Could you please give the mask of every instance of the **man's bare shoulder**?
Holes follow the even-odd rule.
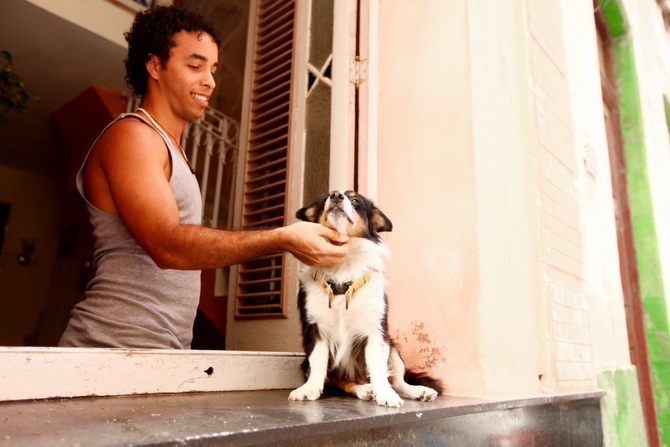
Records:
[[[115,158],[119,156],[132,156],[136,155],[156,157],[161,160],[166,160],[168,157],[165,144],[160,135],[151,127],[139,119],[133,118],[126,118],[114,122],[98,140],[93,150],[91,155],[95,157],[95,153],[104,160],[109,160],[109,157]]]
[[[88,164],[93,168],[91,173],[95,175],[96,168],[105,172],[108,180],[112,180],[111,176],[118,176],[125,179],[133,173],[140,175],[146,175],[147,170],[159,169],[169,177],[170,158],[164,142],[160,135],[152,128],[140,120],[133,118],[126,118],[114,122],[98,140],[91,152]]]
[[[117,144],[130,145],[141,142],[146,144],[147,140],[155,142],[161,139],[157,132],[148,125],[139,119],[135,118],[125,118],[114,122],[99,139],[99,143],[108,144],[112,143]]]
[[[120,197],[123,193],[116,185],[131,185],[133,179],[143,179],[150,178],[152,172],[160,172],[164,179],[169,175],[169,158],[161,137],[149,126],[138,119],[126,118],[113,123],[98,140],[92,149],[87,162],[84,180],[87,196],[94,205],[106,212],[117,212],[116,200],[112,195],[113,189]]]

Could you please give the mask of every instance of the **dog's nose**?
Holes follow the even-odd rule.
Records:
[[[337,191],[336,191],[331,193],[330,198],[331,201],[336,203],[341,202],[344,198],[344,196],[341,192]]]

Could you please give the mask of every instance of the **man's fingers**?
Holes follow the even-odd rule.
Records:
[[[332,241],[340,243],[347,243],[349,238],[347,234],[342,234],[334,230],[324,226],[321,226],[323,232],[322,235]]]
[[[311,266],[334,266],[342,263],[347,255],[349,248],[349,237],[346,235],[342,235],[336,231],[316,223],[299,222],[288,227],[283,228],[291,235],[289,239],[293,242],[286,248],[302,262]]]

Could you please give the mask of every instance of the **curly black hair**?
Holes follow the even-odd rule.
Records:
[[[221,44],[218,28],[197,12],[173,6],[159,6],[139,13],[136,17],[130,31],[124,34],[128,44],[128,54],[125,60],[126,76],[125,78],[129,88],[137,95],[141,96],[145,93],[148,79],[148,73],[145,65],[150,59],[150,54],[158,57],[164,66],[169,58],[170,49],[174,46],[173,36],[183,30],[188,31],[203,32],[211,35],[219,48]]]

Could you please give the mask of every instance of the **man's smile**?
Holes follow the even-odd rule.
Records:
[[[195,93],[191,93],[192,96],[197,100],[207,105],[208,103],[209,96],[202,94]]]

